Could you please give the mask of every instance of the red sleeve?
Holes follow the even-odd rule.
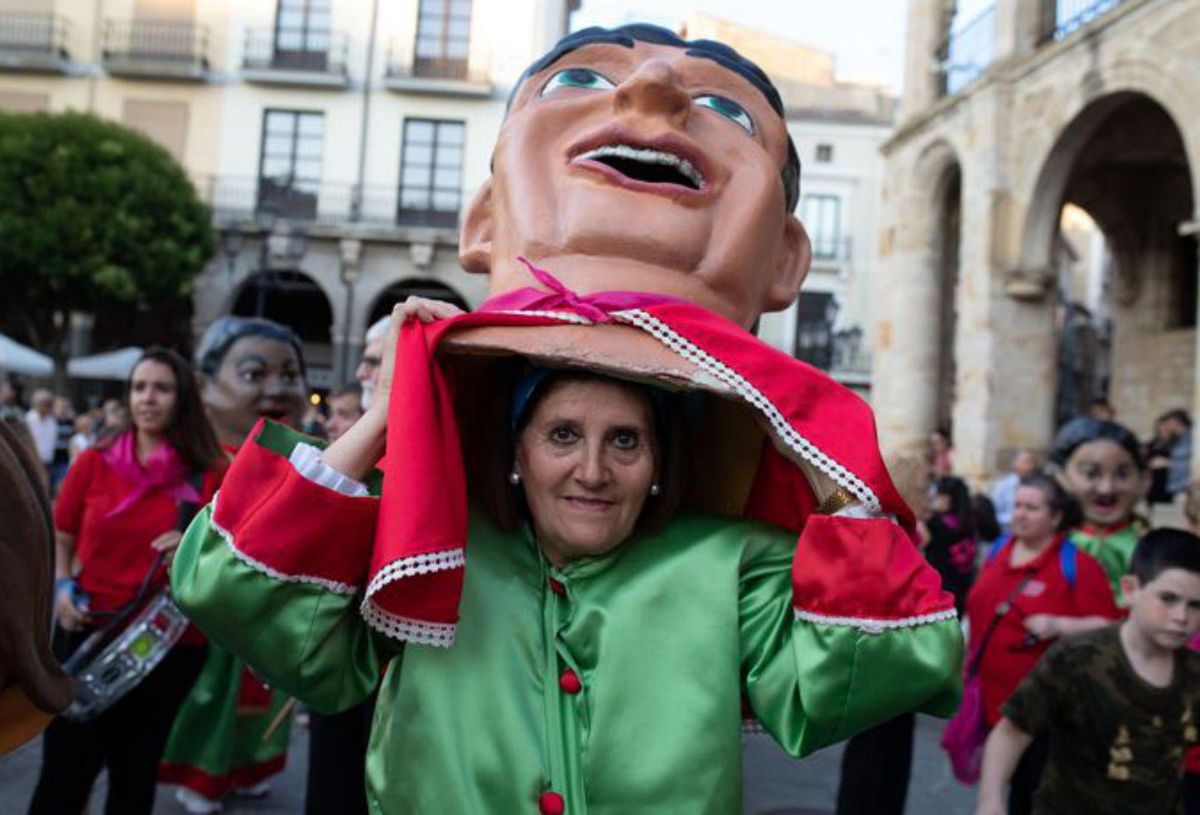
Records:
[[[96,450],[84,450],[69,469],[60,489],[54,505],[53,518],[55,530],[78,537],[82,520],[85,494],[94,476],[95,465],[100,455]]]
[[[1116,619],[1122,616],[1122,612],[1116,606],[1108,576],[1101,565],[1092,557],[1081,550],[1077,550],[1077,582],[1074,590],[1076,606],[1080,616],[1101,616],[1111,619]]]

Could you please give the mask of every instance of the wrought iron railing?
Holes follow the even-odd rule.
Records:
[[[190,19],[153,19],[136,18],[129,20],[107,20],[103,36],[103,58],[107,61],[124,60],[148,63],[169,63],[173,65],[190,65],[207,69],[209,56],[209,31],[207,26]]]
[[[292,71],[344,76],[347,72],[348,37],[344,33],[313,29],[277,27],[273,29],[248,30],[246,34],[243,67],[248,70]]]
[[[69,59],[67,46],[68,24],[65,18],[51,13],[0,11],[0,53],[49,56],[64,59]]]
[[[416,203],[398,187],[323,182],[296,178],[261,178],[220,176],[197,179],[197,188],[218,221],[247,220],[263,216],[332,225],[358,223],[380,226],[417,226],[453,229],[457,227],[461,190],[440,190],[434,198]]]
[[[952,25],[950,32],[940,45],[937,54],[940,78],[940,94],[944,96],[955,94],[982,74],[994,59],[995,49],[995,5],[990,5],[964,25]]]
[[[486,71],[471,71],[468,58],[448,57],[440,57],[436,58],[415,56],[394,42],[389,48],[385,68],[385,78],[402,80],[410,79],[450,80],[475,84],[486,84],[488,80]]]
[[[1118,6],[1122,0],[1043,0],[1042,26],[1041,39],[1044,42],[1060,40],[1104,14]]]

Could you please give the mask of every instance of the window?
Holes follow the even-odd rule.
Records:
[[[463,122],[420,119],[405,119],[404,127],[397,222],[403,224],[456,228],[461,200],[461,182],[465,129]]]
[[[471,7],[471,0],[420,0],[413,72],[415,76],[462,79],[467,77]]]
[[[833,294],[824,292],[809,293],[804,291],[800,296],[797,305],[797,317],[794,356],[823,370],[830,370],[834,360],[834,334],[833,327],[838,310]]]
[[[830,163],[833,161],[834,149],[832,144],[817,144],[816,149],[815,158],[818,163]]]
[[[328,0],[278,0],[274,36],[274,51],[272,61],[274,67],[283,69],[323,71],[327,69],[330,46],[330,13]]]
[[[264,113],[263,136],[260,163],[258,191],[258,211],[295,218],[313,218],[316,214],[321,172],[323,141],[323,113],[288,110],[269,109]]]
[[[838,259],[841,242],[840,200],[836,195],[804,195],[801,204],[801,219],[807,229],[812,245],[814,258],[826,260]]]

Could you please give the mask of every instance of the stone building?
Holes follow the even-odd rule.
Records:
[[[910,0],[905,84],[897,130],[883,148],[886,162],[879,273],[873,394],[884,444],[891,449],[917,449],[936,425],[953,428],[957,469],[977,483],[1003,468],[1014,447],[1046,448],[1055,429],[1064,310],[1074,307],[1060,278],[1064,205],[1080,208],[1099,226],[1111,264],[1107,374],[1107,395],[1122,421],[1145,436],[1155,415],[1171,407],[1197,408],[1196,345],[1200,154],[1200,4],[1193,0],[997,0],[968,20],[956,19],[952,0]]]
[[[365,328],[397,299],[413,292],[477,303],[486,294],[486,279],[465,274],[456,262],[459,215],[484,179],[509,92],[520,72],[567,30],[567,17],[579,0],[103,0],[0,0],[0,109],[21,111],[85,110],[141,130],[179,159],[214,212],[218,254],[195,284],[193,329],[198,333],[223,313],[260,314],[290,323],[303,337],[313,386],[328,387],[351,377]]]

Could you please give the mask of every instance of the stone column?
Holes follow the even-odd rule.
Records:
[[[877,313],[872,371],[872,405],[876,414],[881,442],[885,452],[920,452],[936,422],[938,389],[939,329],[938,317],[940,298],[936,236],[939,209],[911,179],[913,172],[902,154],[889,157],[884,198],[884,229],[873,295]]]
[[[909,0],[907,28],[905,74],[899,119],[900,124],[925,110],[935,103],[939,97],[939,75],[936,53],[939,46],[946,35],[953,11],[954,0]]]
[[[1036,47],[1039,38],[1046,0],[997,0],[995,7],[995,44],[994,59],[998,62],[1008,59],[1022,57],[1032,52]]]

